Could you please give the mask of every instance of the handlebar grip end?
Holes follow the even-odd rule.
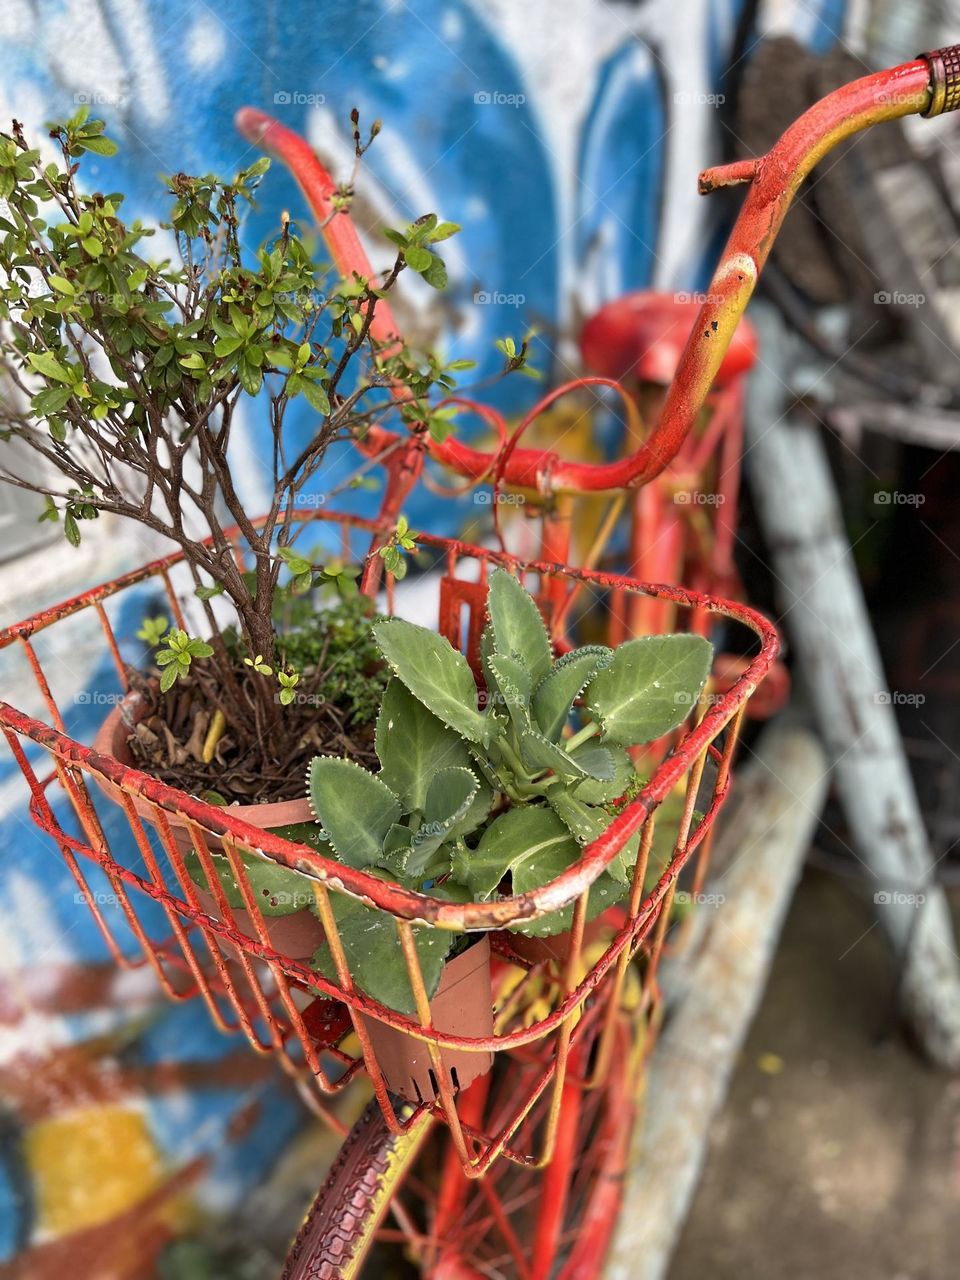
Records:
[[[930,104],[922,114],[926,118],[933,117],[960,108],[960,45],[952,45],[938,50],[921,53],[918,57],[925,59],[929,65],[931,95]]]

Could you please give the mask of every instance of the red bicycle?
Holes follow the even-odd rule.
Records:
[[[750,189],[650,434],[624,461],[590,466],[520,444],[537,409],[511,432],[488,410],[470,405],[500,433],[500,447],[488,453],[451,439],[440,445],[415,427],[406,438],[371,430],[364,447],[388,470],[386,498],[377,521],[323,512],[318,518],[339,532],[346,557],[365,563],[364,590],[376,590],[383,563],[376,554],[429,455],[466,479],[525,492],[541,517],[541,555],[531,560],[446,539],[423,537],[445,561],[439,587],[438,626],[477,665],[489,570],[507,564],[535,591],[558,650],[578,599],[599,598],[620,627],[632,627],[652,609],[672,627],[706,632],[720,620],[751,635],[754,653],[715,695],[705,694],[684,725],[644,756],[647,783],[575,864],[542,888],[484,903],[445,902],[389,884],[265,832],[69,738],[33,639],[53,626],[100,627],[125,686],[126,674],[110,615],[124,594],[151,580],[163,587],[178,623],[182,616],[176,581],[181,555],[166,557],[1,632],[0,647],[21,646],[48,710],[49,724],[0,702],[0,724],[31,789],[31,817],[49,834],[75,877],[118,965],[151,967],[171,1000],[203,999],[222,1030],[242,1029],[257,1052],[272,1054],[300,1084],[315,1110],[343,1132],[327,1102],[365,1071],[374,1100],[348,1138],[289,1256],[287,1280],[359,1275],[374,1248],[400,1246],[423,1273],[436,1277],[598,1277],[618,1211],[633,1107],[658,1023],[657,973],[680,875],[702,882],[717,814],[729,790],[733,755],[747,702],[776,659],[774,627],[748,606],[701,591],[653,585],[595,567],[604,540],[579,569],[569,565],[571,501],[581,493],[614,492],[610,532],[627,495],[663,475],[689,441],[712,439],[701,415],[770,246],[799,183],[832,145],[872,123],[918,112],[929,116],[960,105],[960,47],[854,82],[820,102],[792,126],[767,156],[701,174],[701,190],[748,181]],[[492,1032],[477,1037],[436,1030],[412,932],[414,923],[489,934],[497,957],[497,1003]],[[348,894],[393,915],[418,1015],[409,1018],[371,1000],[352,983],[330,896]],[[337,971],[329,980],[273,943],[246,873],[244,858],[269,858],[309,877]],[[245,112],[241,126],[290,162],[322,221],[339,269],[364,271],[365,259],[347,215],[330,209],[331,182],[305,143],[256,113]],[[376,1026],[398,1030],[424,1044],[431,1087],[412,1103],[391,1094],[377,1045]],[[638,831],[641,843],[628,901],[587,927],[589,887]],[[571,935],[559,953],[524,956],[508,926],[573,904]],[[138,852],[135,862],[109,843],[91,798],[90,780],[120,803]],[[212,840],[228,859],[245,906],[232,907],[209,863]],[[461,1090],[454,1065],[464,1055],[493,1059],[492,1069]],[[185,849],[199,857],[216,903],[203,902],[185,865]],[[102,869],[117,905],[106,911],[86,879],[88,863]],[[641,436],[636,404],[611,377],[596,377],[577,384],[609,386],[622,394],[631,427]],[[158,938],[141,919],[145,904],[158,904],[166,925]],[[65,791],[76,821],[62,821],[52,806],[51,787]],[[46,749],[53,769],[39,774],[30,741]],[[377,310],[385,343],[392,337],[390,312]],[[386,575],[388,609],[396,586]]]

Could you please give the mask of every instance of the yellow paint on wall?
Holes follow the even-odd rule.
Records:
[[[114,1106],[99,1106],[62,1115],[37,1123],[29,1130],[25,1142],[27,1158],[34,1175],[40,1229],[57,1236],[108,1221],[144,1199],[161,1182],[163,1174],[160,1158],[141,1112]]]

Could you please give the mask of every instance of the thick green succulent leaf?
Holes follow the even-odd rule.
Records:
[[[418,700],[399,679],[394,678],[387,684],[376,726],[376,750],[382,766],[380,777],[400,799],[406,812],[423,811],[429,785],[437,770],[448,767],[470,767],[470,758],[465,743],[453,729],[449,728]]]
[[[529,673],[535,686],[551,671],[552,653],[546,629],[536,603],[518,580],[505,570],[498,568],[491,575],[487,606],[493,631],[495,652],[501,656],[516,658]]]
[[[478,649],[481,670],[487,690],[491,693],[495,691],[496,682],[489,667],[489,659],[496,652],[493,626],[488,622],[481,634]]]
[[[488,690],[494,698],[501,700],[518,732],[522,732],[530,725],[530,703],[532,692],[532,678],[518,660],[493,653],[488,660],[489,668],[495,682],[495,690]]]
[[[525,923],[521,926],[511,926],[512,930],[526,935],[539,937],[552,936],[569,930],[572,925],[574,906],[572,902],[567,906]],[[603,872],[591,887],[588,900],[587,921],[591,920],[622,899],[625,892],[624,885],[618,882],[607,872]],[[541,886],[558,876],[571,863],[563,863],[559,858],[552,864],[546,859],[538,866],[535,879],[526,868],[521,868],[519,878],[514,880],[514,892],[522,893]]]
[[[626,750],[612,743],[607,743],[604,747],[613,760],[613,777],[607,781],[589,778],[575,784],[571,792],[577,799],[588,804],[605,804],[622,796],[636,776],[635,766]]]
[[[319,756],[312,759],[308,772],[308,797],[313,811],[340,860],[354,868],[370,867],[380,860],[385,837],[393,824],[397,823],[401,815],[400,801],[391,789],[377,777],[350,760]]]
[[[515,874],[518,867],[530,861],[536,868],[544,858],[550,859],[550,866],[559,857],[566,856],[569,863],[576,855],[578,847],[569,830],[549,808],[529,805],[508,810],[497,818],[485,831],[476,849],[458,848],[453,857],[453,876],[481,899],[492,894],[508,871]]]
[[[479,786],[477,778],[469,768],[455,767],[439,770],[430,782],[423,817],[425,826],[440,822],[452,826],[467,812]],[[419,840],[420,832],[414,839]]]
[[[358,988],[383,1005],[406,1015],[416,1015],[416,1007],[393,916],[342,894],[330,894],[330,900],[351,977]],[[413,933],[428,996],[432,997],[438,988],[447,955],[457,936],[449,931],[415,925]],[[328,943],[323,943],[313,957],[313,967],[329,980],[338,981]]]
[[[453,844],[445,843],[442,835],[433,847],[416,847],[412,842],[404,846],[399,846],[388,852],[385,847],[378,866],[388,871],[397,883],[408,889],[421,889],[425,881],[434,880],[451,871]]]
[[[451,842],[461,839],[475,831],[486,819],[492,806],[494,794],[493,790],[480,770],[474,769],[474,775],[478,783],[477,789],[463,817],[454,824],[448,837]]]
[[[602,808],[585,804],[568,791],[556,788],[549,793],[548,800],[554,811],[561,819],[581,846],[586,846],[603,833],[614,819]],[[637,833],[630,838],[608,866],[606,873],[623,886],[629,883],[633,867],[636,861],[641,835]]]
[[[461,869],[455,857],[454,874],[461,880],[474,873],[479,862],[484,883],[490,884],[497,865],[509,861],[513,895],[522,894],[548,883],[572,865],[580,855],[581,847],[562,820],[549,808],[525,807],[506,811],[488,830],[467,867]],[[550,936],[568,929],[572,923],[573,903],[514,929],[530,936]],[[588,918],[592,918],[623,897],[624,887],[604,872],[591,888],[588,906]]]
[[[492,794],[502,792],[502,786],[493,766],[501,764],[495,740],[487,751],[471,747],[470,752],[473,763],[490,789]]]
[[[559,741],[563,729],[566,724],[573,704],[597,672],[611,661],[612,651],[599,646],[574,650],[557,660],[551,671],[536,687],[532,700],[533,715],[542,733],[553,742]]]
[[[298,872],[241,850],[240,853],[247,880],[264,917],[287,915],[313,906],[315,901],[312,881]],[[246,903],[232,872],[229,860],[223,854],[211,854],[212,862],[228,903],[233,909],[247,909]],[[183,856],[187,871],[196,886],[211,892],[203,866],[195,850],[191,850]],[[320,851],[330,853],[329,846]]]
[[[610,815],[603,809],[588,805],[578,800],[569,791],[555,786],[548,795],[548,803],[580,845],[588,844],[604,831],[610,820]]]
[[[479,789],[479,782],[471,770],[464,768],[447,768],[439,771],[434,777],[428,790],[422,824],[412,839],[409,858],[403,870],[414,879],[424,874],[432,856],[444,842],[453,838],[453,832],[466,816]]]
[[[391,618],[374,623],[373,630],[382,654],[394,673],[414,696],[446,725],[472,742],[485,743],[489,740],[490,722],[478,711],[476,685],[470,668],[464,656],[443,637],[434,632],[401,619]]]
[[[522,762],[526,768],[532,772],[551,770],[560,777],[571,779],[582,779],[591,775],[588,769],[577,761],[574,753],[567,753],[560,745],[553,743],[535,730],[529,729],[520,734],[520,753]]]
[[[327,857],[332,857],[333,853],[329,841],[325,838],[322,828],[317,821],[309,821],[298,823],[289,824],[279,827],[270,829],[270,833],[291,842],[305,844]]]
[[[433,886],[429,891],[430,895],[442,900],[462,903],[472,901],[472,893],[468,887],[461,884],[451,876],[441,883]]]
[[[383,852],[385,858],[391,858],[398,854],[402,854],[409,850],[412,842],[413,834],[410,828],[399,823],[394,823],[388,830],[384,839]]]
[[[682,786],[672,790],[656,810],[656,825],[650,852],[645,887],[648,891],[653,888],[662,875],[673,856],[676,838],[686,801],[685,791]],[[704,813],[695,809],[692,814],[688,836],[688,840],[703,820]]]
[[[709,675],[713,650],[709,642],[696,635],[667,635],[646,637],[628,641],[617,648],[609,666],[598,673],[586,691],[586,703],[591,713],[602,725],[602,739],[626,746],[653,741],[682,722],[689,713]]]
[[[613,780],[616,770],[616,763],[613,755],[609,748],[592,742],[586,742],[568,753],[578,766],[585,770],[591,778],[608,783]]]

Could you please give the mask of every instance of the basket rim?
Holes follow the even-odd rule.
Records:
[[[631,577],[557,563],[526,560],[501,551],[435,535],[421,534],[417,540],[456,558],[474,559],[483,567],[498,566],[539,576],[556,577],[660,598],[736,621],[754,632],[761,647],[738,678],[656,768],[645,786],[598,838],[583,848],[580,857],[555,879],[535,889],[486,902],[450,903],[381,879],[328,858],[307,846],[282,839],[202,800],[88,747],[66,734],[0,700],[0,723],[7,732],[28,737],[66,763],[98,776],[249,851],[266,857],[402,920],[458,932],[504,929],[569,905],[588,889],[687,771],[692,763],[741,709],[772,665],[780,649],[777,629],[762,613],[745,604],[677,586],[646,583]],[[179,551],[149,562],[0,631],[0,651],[60,620],[186,560],[185,552]],[[341,512],[304,512],[304,517],[376,532],[386,524]]]

